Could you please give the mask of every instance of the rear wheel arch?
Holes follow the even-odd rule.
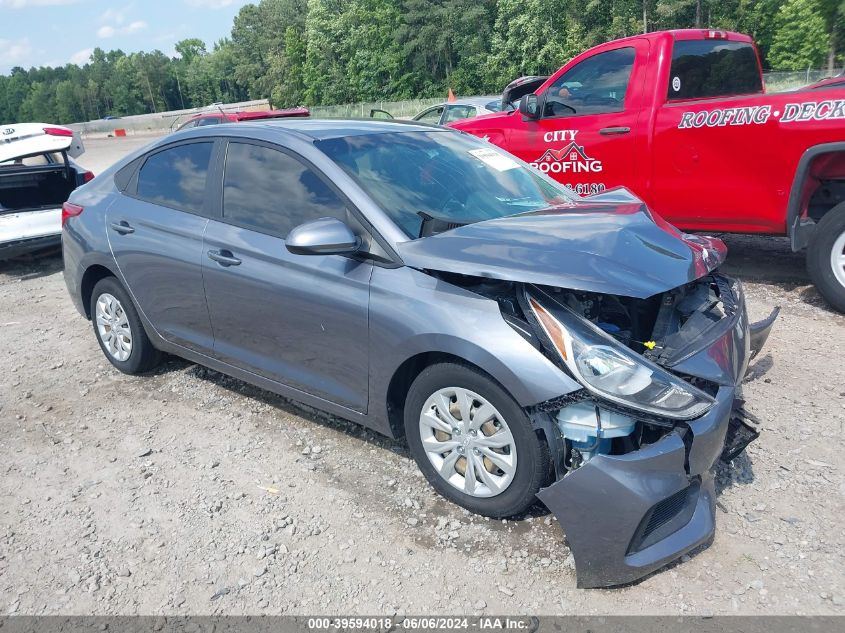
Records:
[[[85,312],[85,316],[90,320],[92,317],[90,307],[92,294],[95,286],[101,280],[107,277],[119,278],[114,272],[105,266],[98,264],[87,267],[82,277],[80,284],[80,291],[82,302]]]
[[[786,223],[786,229],[791,241],[793,251],[800,251],[808,246],[816,229],[816,225],[827,212],[837,206],[841,201],[834,195],[828,195],[829,202],[825,203],[825,183],[837,183],[835,188],[839,192],[845,192],[845,142],[835,142],[814,146],[806,150],[799,161],[788,200]]]

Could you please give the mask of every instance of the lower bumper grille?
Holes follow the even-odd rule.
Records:
[[[646,513],[635,533],[628,550],[628,554],[641,551],[663,539],[685,526],[691,520],[697,502],[700,480],[696,479],[690,485],[656,504]]]

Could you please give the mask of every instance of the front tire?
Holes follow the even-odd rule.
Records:
[[[838,311],[845,312],[845,202],[827,212],[818,223],[810,241],[807,254],[807,265],[809,274],[820,294]]]
[[[91,297],[90,313],[96,338],[105,356],[114,367],[126,374],[140,374],[153,369],[160,361],[161,356],[159,351],[155,349],[147,336],[134,305],[126,291],[116,278],[108,277],[101,280],[95,285]]]
[[[522,514],[535,502],[535,494],[548,482],[551,470],[548,447],[536,434],[525,412],[500,385],[474,367],[456,363],[443,363],[429,366],[419,374],[408,391],[404,412],[405,431],[411,454],[428,481],[442,496],[475,513],[495,519]]]

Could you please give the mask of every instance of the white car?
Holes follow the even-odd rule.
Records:
[[[75,188],[93,179],[94,175],[71,160],[85,152],[81,140],[67,127],[41,123],[20,124],[0,125],[0,260],[58,245],[61,241],[62,205]]]
[[[411,120],[427,123],[445,125],[451,122],[502,111],[502,98],[498,96],[480,96],[457,99],[454,101],[437,104],[426,109],[414,116]],[[370,113],[371,118],[395,118],[390,113],[379,109],[373,109]]]

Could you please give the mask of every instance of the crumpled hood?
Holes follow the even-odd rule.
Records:
[[[673,289],[705,275],[724,262],[726,247],[719,239],[683,234],[631,196],[624,202],[584,200],[567,205],[467,225],[432,236],[397,244],[397,249],[405,264],[414,268],[559,287],[575,290],[639,298],[644,298]]]

